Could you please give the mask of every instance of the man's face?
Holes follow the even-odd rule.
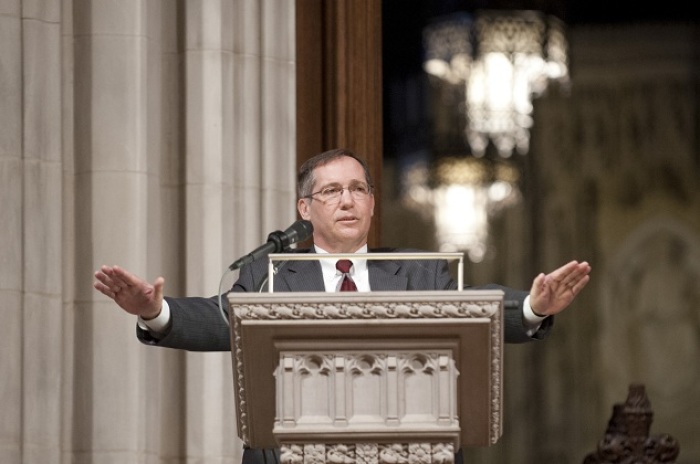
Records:
[[[313,235],[315,244],[327,251],[333,253],[353,253],[366,244],[375,202],[373,193],[364,196],[351,193],[351,189],[366,186],[364,171],[362,167],[355,159],[348,157],[341,157],[316,168],[314,172],[315,182],[312,191],[316,192],[342,189],[339,198],[327,201],[323,200],[324,195],[316,194],[310,199],[298,199],[298,209],[302,218],[312,222],[314,230]]]

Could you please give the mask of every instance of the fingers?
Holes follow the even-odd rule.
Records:
[[[117,305],[129,313],[151,319],[158,315],[162,308],[163,295],[165,282],[163,277],[158,277],[153,284],[147,282],[117,266],[102,266],[94,274],[95,280],[93,284],[94,288],[115,301]]]
[[[565,284],[575,295],[587,284],[590,279],[590,275],[591,267],[586,261],[582,263],[578,264],[565,280]]]
[[[563,266],[552,274],[556,273],[555,281],[557,286],[555,291],[563,300],[568,302],[567,305],[572,302],[581,290],[586,286],[590,279],[591,266],[586,262],[579,263],[575,260]]]
[[[120,289],[119,285],[115,282],[111,276],[112,274],[111,268],[107,266],[102,266],[99,270],[95,272],[94,276],[96,280],[93,285],[95,289],[96,289],[107,296],[111,298],[115,298],[116,294]]]
[[[590,265],[586,262],[572,261],[554,271],[550,275],[551,279],[558,285],[576,293],[588,282],[591,269]]]
[[[555,281],[560,283],[569,278],[570,278],[571,274],[576,272],[579,266],[578,262],[574,260],[569,262],[553,271],[549,274],[551,278]]]
[[[141,279],[136,279],[133,275],[118,266],[108,267],[103,265],[103,270],[108,276],[111,280],[112,284],[116,287],[116,291],[121,290],[138,283]]]
[[[119,295],[127,291],[131,292],[139,290],[145,283],[145,282],[122,268],[118,266],[109,266],[103,265],[94,275],[96,280],[93,285],[97,290],[114,299]]]
[[[546,285],[546,280],[547,276],[543,273],[538,274],[533,281],[532,288],[533,291],[541,289]]]
[[[590,279],[590,275],[586,274],[587,275],[583,275],[580,279],[578,279],[574,285],[570,287],[573,294],[576,295],[586,286]]]
[[[534,279],[531,291],[531,299],[530,303],[533,310],[540,315],[553,315],[559,313],[569,305],[580,291],[586,286],[590,279],[591,266],[586,262],[571,261],[548,274],[540,274]]]
[[[155,294],[155,300],[157,301],[161,301],[163,300],[163,296],[164,278],[162,277],[158,277],[155,281],[153,285]]]
[[[107,296],[113,299],[115,298],[116,294],[112,291],[110,287],[98,280],[93,283],[93,287],[98,291]],[[96,272],[95,276],[99,279],[99,278]]]

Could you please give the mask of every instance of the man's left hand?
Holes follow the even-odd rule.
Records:
[[[536,315],[543,317],[557,314],[571,304],[574,299],[590,280],[591,266],[586,262],[571,261],[548,274],[541,273],[534,279],[530,293],[530,306]]]

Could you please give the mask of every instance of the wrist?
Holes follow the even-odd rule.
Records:
[[[155,319],[161,314],[162,308],[162,307],[158,309],[158,311],[152,314],[144,314],[140,315],[141,319],[145,321],[147,321]]]
[[[549,315],[543,314],[542,314],[533,307],[532,306],[530,307],[532,312],[536,317],[543,318],[547,317]]]

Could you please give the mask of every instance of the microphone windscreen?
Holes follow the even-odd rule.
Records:
[[[291,244],[306,240],[312,236],[313,230],[313,226],[311,222],[307,220],[299,220],[290,226],[285,232],[285,233],[289,239],[289,243]]]

